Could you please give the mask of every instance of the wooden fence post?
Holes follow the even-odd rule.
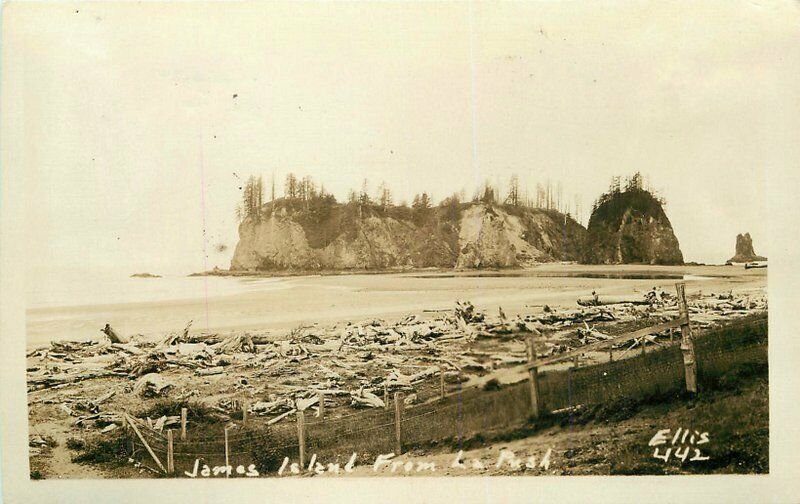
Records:
[[[299,449],[299,458],[300,466],[303,467],[305,466],[305,462],[306,440],[305,429],[304,412],[298,409],[297,414],[297,426]]]
[[[167,472],[163,465],[147,442],[146,441],[136,426],[134,422],[132,422],[130,418],[126,413],[126,418],[137,436],[140,440],[150,455],[162,471]]]
[[[389,397],[388,386],[384,381],[383,389],[384,387],[384,400],[385,408],[388,412],[389,408]]]
[[[439,366],[440,388],[440,398],[443,399],[445,398],[445,387],[444,370],[443,366]]]
[[[609,362],[613,362],[613,347],[609,347],[609,351],[608,349],[609,355]]]
[[[318,415],[320,419],[320,420],[324,420],[325,414],[325,394],[322,392],[318,392],[318,402],[319,408]]]
[[[244,428],[247,424],[248,418],[248,413],[249,405],[248,401],[243,401],[242,406],[242,425]]]
[[[187,422],[187,408],[181,408],[181,412],[180,435],[180,440],[186,440],[187,434],[186,426]]]
[[[527,352],[528,362],[533,366],[529,368],[529,381],[531,405],[531,416],[534,418],[538,418],[540,414],[540,398],[538,374],[538,368],[535,366],[536,362],[536,354],[533,333],[529,338]]]
[[[641,351],[642,355],[646,354],[646,336],[643,336],[641,339],[641,347],[642,347]]]
[[[224,432],[224,453],[225,451],[226,478],[230,476],[230,471],[226,470],[229,466],[229,452],[228,433],[228,429],[229,428],[225,427]]]
[[[402,392],[395,392],[394,396],[395,406],[395,451],[397,455],[402,454],[401,429],[402,414],[404,407],[403,395]]]
[[[690,325],[688,304],[686,300],[684,283],[677,283],[676,285],[679,314],[680,319],[684,322],[681,326],[681,349],[683,356],[685,371],[686,390],[692,393],[697,393],[697,367],[693,339]]]
[[[135,442],[131,434],[131,430],[130,425],[128,421],[126,412],[123,412],[122,419],[123,426],[126,439],[130,441],[130,446],[131,458],[134,458],[135,454]]]
[[[174,466],[174,453],[173,434],[173,430],[171,429],[167,431],[167,443],[168,441],[167,450],[167,472],[172,475],[175,471]]]
[[[573,366],[574,368],[578,368],[579,366],[579,357],[576,353],[573,358]]]

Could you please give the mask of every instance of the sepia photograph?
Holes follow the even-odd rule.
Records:
[[[24,290],[4,288],[3,299],[19,302],[22,321],[2,337],[20,342],[13,355],[28,409],[11,407],[27,424],[12,436],[25,439],[28,485],[50,480],[398,479],[407,493],[410,477],[538,477],[609,476],[770,475],[770,404],[774,399],[769,304],[775,300],[767,259],[780,250],[771,237],[768,177],[794,161],[784,159],[800,38],[800,3],[704,2],[8,2],[3,9],[3,130],[4,200],[19,210],[4,216],[4,281],[18,274]]]

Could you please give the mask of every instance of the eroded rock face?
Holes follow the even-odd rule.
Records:
[[[659,200],[645,190],[637,189],[611,195],[594,210],[590,219],[586,243],[581,261],[588,264],[683,264],[683,256],[676,236]]]
[[[520,207],[507,207],[479,204],[461,204],[456,210],[434,206],[424,220],[396,211],[382,212],[356,206],[337,204],[324,219],[316,219],[312,223],[302,210],[288,210],[279,204],[267,207],[259,218],[247,217],[238,228],[240,237],[231,264],[231,270],[271,271],[298,270],[383,269],[402,267],[483,268],[523,267],[534,263],[567,260],[578,260],[586,231],[580,224],[558,212]]]
[[[735,255],[727,261],[730,263],[739,262],[767,261],[766,257],[756,255],[753,246],[752,239],[749,233],[738,234],[736,240]]]
[[[237,270],[280,270],[294,267],[302,269],[312,269],[314,262],[313,254],[306,240],[302,226],[291,219],[276,213],[260,220],[248,219],[242,222],[239,228],[240,239],[236,247],[230,269]]]

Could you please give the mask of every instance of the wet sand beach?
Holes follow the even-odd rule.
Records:
[[[103,326],[109,322],[120,334],[156,337],[166,332],[181,330],[189,320],[193,320],[193,331],[210,332],[287,330],[300,325],[321,324],[377,318],[391,319],[411,314],[425,315],[426,311],[452,309],[455,300],[467,300],[492,313],[501,305],[508,315],[528,312],[544,305],[574,307],[578,297],[595,291],[602,295],[622,295],[643,293],[655,286],[672,292],[674,283],[683,280],[687,285],[687,293],[766,290],[767,269],[746,270],[740,266],[588,266],[569,264],[548,264],[527,270],[444,272],[440,271],[419,271],[390,274],[357,274],[285,277],[268,279],[240,277],[216,278],[204,277],[180,278],[180,282],[192,282],[178,294],[183,299],[165,299],[165,293],[154,301],[140,300],[128,302],[84,304],[77,306],[41,306],[27,310],[27,343],[29,347],[46,344],[50,341],[98,339]],[[170,278],[135,279],[139,282],[171,282]]]

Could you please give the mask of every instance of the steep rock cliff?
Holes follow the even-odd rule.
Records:
[[[605,195],[592,213],[589,224],[582,262],[590,264],[625,264],[632,263],[655,264],[683,264],[683,256],[677,239],[660,201],[647,191],[639,188]]]
[[[231,270],[272,271],[295,270],[383,269],[396,267],[487,268],[523,267],[538,262],[579,259],[586,230],[571,218],[554,211],[517,207],[476,204],[455,204],[418,210],[401,207],[384,208],[354,204],[336,204],[314,209],[279,200],[266,205],[257,216],[249,216],[239,226],[239,239],[231,264]]]

